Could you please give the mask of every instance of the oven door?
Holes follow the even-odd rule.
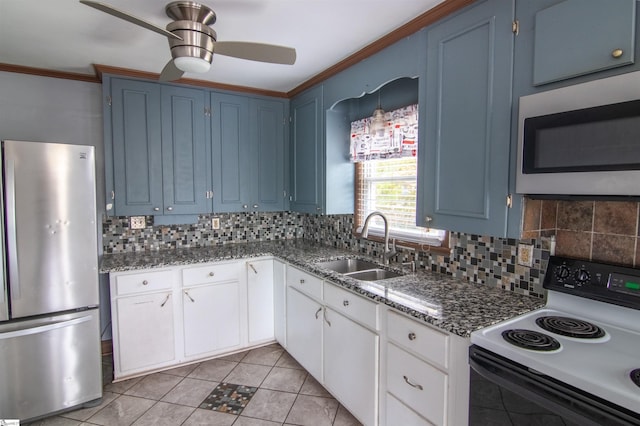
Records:
[[[529,425],[534,424],[584,426],[621,425],[640,425],[640,415],[572,387],[500,356],[475,345],[471,345],[469,353],[469,361],[472,368],[471,374],[470,395],[469,426]]]

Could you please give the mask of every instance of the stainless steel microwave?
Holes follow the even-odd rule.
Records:
[[[517,158],[516,193],[538,195],[615,196],[640,196],[640,72],[634,72],[521,97],[519,104],[518,149]]]

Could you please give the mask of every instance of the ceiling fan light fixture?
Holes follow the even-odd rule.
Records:
[[[174,59],[175,66],[179,69],[185,72],[194,73],[205,73],[210,69],[211,63],[204,59],[197,57],[178,57]]]

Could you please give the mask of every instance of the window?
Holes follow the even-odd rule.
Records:
[[[441,246],[446,236],[445,231],[416,226],[417,162],[416,156],[390,159],[362,161],[356,164],[356,226],[360,231],[368,214],[374,211],[380,211],[388,218],[391,237],[408,242],[437,246]],[[369,223],[369,235],[384,236],[384,225],[382,219],[378,216],[374,216]]]

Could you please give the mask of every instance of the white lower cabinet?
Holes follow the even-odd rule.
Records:
[[[174,311],[171,290],[153,293],[119,298],[111,308],[117,313],[113,318],[114,329],[119,330],[113,334],[114,358],[114,368],[116,372],[116,379],[121,373],[135,372],[151,368],[156,368],[172,363],[176,359],[174,325]]]
[[[241,344],[240,319],[240,304],[239,281],[234,281],[182,288],[184,351],[185,358],[191,358],[219,352],[226,349],[239,348]]]
[[[248,336],[249,344],[256,344],[274,340],[274,261],[270,259],[268,260],[251,260],[246,262],[248,300],[247,304],[248,310]]]
[[[273,263],[274,272],[273,279],[274,317],[274,333],[276,341],[285,348],[287,348],[286,335],[286,283],[285,278],[286,264],[275,259]]]
[[[378,358],[379,336],[371,331],[329,308],[325,308],[324,317],[323,353],[324,375],[324,385],[349,411],[365,425],[372,425],[377,424],[378,402]]]
[[[323,306],[315,300],[292,287],[287,287],[287,293],[286,316],[287,350],[298,362],[305,369],[320,382],[322,382],[322,334]]]

